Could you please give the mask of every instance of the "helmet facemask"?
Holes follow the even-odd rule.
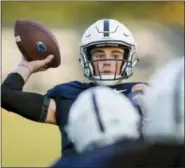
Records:
[[[81,63],[84,70],[84,76],[88,79],[102,85],[113,85],[119,83],[121,80],[129,78],[131,75],[132,77],[132,68],[137,61],[138,61],[136,57],[135,56],[135,50],[132,49],[134,48],[125,45],[121,45],[113,43],[113,44],[94,45],[85,47],[81,47]],[[112,58],[110,59],[104,59],[92,60],[92,57],[90,53],[91,49],[98,47],[116,47],[120,48],[124,50],[123,58],[121,59]],[[100,61],[104,61],[104,63],[107,61],[115,61],[116,66],[115,67],[114,74],[109,74],[111,75],[105,74],[106,75],[101,74],[99,66]],[[121,62],[121,66],[120,64]],[[118,65],[119,63],[119,67]],[[95,73],[96,71],[96,75]]]

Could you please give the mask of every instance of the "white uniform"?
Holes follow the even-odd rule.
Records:
[[[177,142],[184,143],[184,57],[169,61],[169,63],[163,67],[159,73],[154,76],[150,83],[151,87],[147,91],[145,98],[145,108],[147,116],[147,122],[144,128],[144,133],[146,138],[148,138],[153,141],[166,141],[167,139],[171,139]]]

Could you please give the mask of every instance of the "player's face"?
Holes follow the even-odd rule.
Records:
[[[115,75],[116,72],[116,75],[120,75],[120,71],[123,61],[124,54],[124,50],[120,48],[116,47],[99,47],[91,50],[91,56],[93,63],[93,64],[95,71],[95,76],[106,75]],[[110,60],[111,59],[113,60]],[[102,61],[99,61],[100,60]]]

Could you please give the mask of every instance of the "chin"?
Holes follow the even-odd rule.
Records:
[[[94,76],[95,80],[96,83],[100,85],[115,85],[121,83],[122,83],[122,79],[117,80],[113,78],[115,78],[115,77],[114,73],[112,76],[112,74],[110,75],[101,75],[101,79],[100,80],[100,76]],[[116,75],[116,78],[122,77],[120,75]]]

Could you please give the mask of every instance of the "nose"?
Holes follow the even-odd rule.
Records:
[[[104,62],[103,60],[103,65],[106,66],[110,66],[111,65],[111,61],[109,60],[105,60]]]
[[[110,66],[111,64],[111,59],[110,61],[111,57],[110,54],[106,54],[105,59],[105,61],[103,61],[104,66]],[[107,60],[106,61],[106,59],[107,59]]]

